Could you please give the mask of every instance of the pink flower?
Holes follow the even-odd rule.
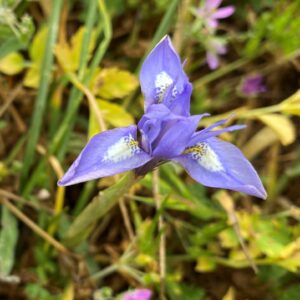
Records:
[[[209,68],[213,70],[217,68],[219,65],[219,55],[221,55],[226,54],[227,50],[226,46],[219,40],[215,39],[212,39],[208,41],[206,58]]]
[[[148,289],[137,289],[126,293],[122,299],[123,300],[150,300],[152,295],[152,291]]]
[[[203,18],[208,27],[214,29],[218,26],[219,21],[217,20],[226,18],[230,16],[234,13],[236,7],[232,6],[228,6],[220,8],[219,7],[221,4],[222,0],[206,0],[202,8],[201,6],[197,11],[199,17]]]
[[[253,76],[246,77],[243,82],[241,87],[241,91],[244,95],[249,96],[254,96],[260,93],[262,93],[266,91],[266,87],[263,81],[263,77],[260,75],[251,75]]]

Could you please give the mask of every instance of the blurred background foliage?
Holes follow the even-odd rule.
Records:
[[[0,0],[0,202],[0,299],[70,300],[75,299],[121,299],[124,292],[142,285],[157,293],[160,283],[158,260],[159,236],[166,235],[166,299],[224,299],[297,300],[300,293],[300,208],[299,186],[300,168],[299,121],[300,111],[299,73],[300,69],[300,0],[224,1],[224,5],[235,5],[235,15],[220,22],[218,29],[211,32],[206,31],[196,12],[203,2],[191,0],[130,0],[52,1]],[[139,89],[138,72],[145,55],[167,33],[171,34],[176,48],[187,61],[185,69],[193,84],[192,113],[210,112],[212,116],[204,119],[200,126],[206,126],[235,112],[231,120],[247,124],[247,129],[221,137],[238,145],[255,166],[266,187],[269,196],[266,202],[237,193],[204,188],[187,177],[180,167],[170,164],[160,168],[160,195],[163,200],[161,209],[156,210],[152,190],[152,173],[148,175],[130,189],[109,191],[120,198],[119,204],[112,208],[105,200],[108,194],[99,193],[113,184],[117,178],[107,178],[66,188],[56,186],[56,182],[78,154],[90,137],[104,129],[133,124],[143,113],[143,100]],[[211,71],[206,64],[206,52],[211,50],[211,40],[227,47],[227,53],[219,57],[219,67]],[[245,85],[250,76],[260,76],[264,90],[246,94]],[[89,220],[79,219],[88,203],[94,203]],[[165,221],[163,232],[157,230],[158,218],[162,215]],[[105,124],[99,123],[99,112],[104,116]],[[131,179],[127,176],[122,182],[129,185]]]

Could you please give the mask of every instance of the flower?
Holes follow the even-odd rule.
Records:
[[[219,67],[219,59],[218,55],[222,55],[227,53],[227,49],[225,45],[218,39],[215,38],[213,39],[208,40],[207,45],[207,51],[206,58],[209,68],[213,70]]]
[[[192,90],[192,86],[185,73],[179,57],[172,45],[170,38],[166,36],[158,44],[147,57],[143,64],[140,75],[141,88],[145,98],[145,113],[137,125],[109,130],[95,135],[88,143],[63,177],[57,184],[62,185],[69,185],[119,173],[133,169],[137,175],[143,175],[164,162],[171,161],[178,163],[184,168],[192,178],[208,187],[224,188],[242,192],[262,198],[266,198],[266,192],[256,172],[250,163],[234,145],[216,138],[220,133],[242,129],[244,125],[234,125],[223,129],[213,130],[217,127],[225,124],[227,120],[222,120],[202,130],[197,131],[198,122],[208,114],[190,116],[190,98]]]
[[[206,0],[204,3],[203,7],[198,8],[197,13],[199,17],[203,19],[208,28],[213,29],[217,28],[218,24],[218,20],[226,18],[230,16],[234,13],[236,7],[232,6],[228,6],[220,8],[219,7],[221,4],[222,0]]]
[[[249,96],[254,96],[260,93],[262,93],[266,91],[266,87],[264,83],[263,82],[263,76],[259,75],[253,75],[244,79],[244,80],[241,87],[241,91],[244,95]]]
[[[150,300],[152,295],[152,291],[148,289],[137,289],[133,291],[131,291],[126,293],[122,299],[123,300]]]

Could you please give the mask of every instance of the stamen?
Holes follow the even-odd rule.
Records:
[[[106,152],[103,157],[102,161],[108,161],[119,162],[127,159],[140,152],[141,150],[138,145],[138,142],[130,135],[128,136],[122,137],[120,140],[108,148]]]
[[[222,171],[224,170],[223,166],[220,161],[219,158],[215,152],[207,143],[201,142],[202,143],[197,143],[196,145],[189,147],[184,150],[183,154],[189,154],[192,158],[193,159],[204,168],[209,171],[216,172]]]

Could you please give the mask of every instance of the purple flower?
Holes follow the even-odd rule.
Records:
[[[222,120],[198,132],[197,127],[200,120],[208,114],[190,116],[189,110],[192,87],[184,71],[179,57],[172,45],[168,35],[159,42],[146,59],[141,69],[140,80],[143,93],[145,97],[145,113],[137,125],[105,131],[94,136],[88,143],[63,177],[57,184],[62,185],[69,185],[119,173],[133,169],[137,175],[144,175],[160,164],[169,161],[177,162],[185,168],[192,178],[206,186],[229,189],[242,192],[262,198],[266,198],[266,192],[256,172],[250,163],[234,145],[216,138],[219,134],[244,128],[241,124],[217,130],[212,129],[225,124],[227,120]]]
[[[227,53],[227,49],[225,45],[218,39],[214,39],[216,38],[208,40],[207,45],[207,52],[206,57],[209,68],[213,70],[219,67],[219,55],[223,55]]]
[[[234,6],[228,6],[220,8],[219,7],[221,4],[222,0],[206,0],[204,3],[203,7],[199,8],[197,11],[199,17],[201,17],[209,28],[214,29],[218,26],[218,20],[226,18],[230,16],[234,13],[235,9]]]
[[[260,93],[262,93],[266,91],[266,87],[263,81],[263,76],[259,75],[253,75],[244,79],[244,80],[241,87],[241,91],[244,95],[249,96],[254,96]]]
[[[126,293],[122,299],[123,300],[150,300],[152,295],[152,291],[148,289],[136,289],[136,290]]]

